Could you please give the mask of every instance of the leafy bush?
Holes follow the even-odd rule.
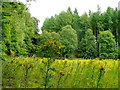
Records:
[[[58,57],[58,54],[60,57],[61,52],[61,48],[63,48],[62,44],[60,42],[60,38],[58,33],[52,32],[53,33],[47,32],[43,32],[40,36],[39,40],[40,38],[40,42],[38,43],[39,47],[37,53],[38,56],[43,57],[53,57],[51,58],[55,57]]]

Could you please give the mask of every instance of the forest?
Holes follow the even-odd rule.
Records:
[[[73,12],[70,7],[65,11],[61,11],[60,13],[50,17],[51,18],[46,18],[41,29],[43,34],[38,34],[39,30],[38,23],[41,21],[34,17],[32,17],[28,9],[25,4],[18,2],[2,2],[2,27],[1,36],[2,38],[0,42],[2,46],[0,52],[1,50],[2,66],[2,83],[3,88],[118,88],[118,61],[120,58],[120,11],[116,8],[108,7],[106,11],[102,13],[99,4],[97,7],[97,11],[93,12],[89,9],[89,13],[85,13],[80,16],[77,7]]]

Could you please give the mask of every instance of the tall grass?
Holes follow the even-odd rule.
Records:
[[[3,87],[6,88],[118,88],[118,60],[113,60],[109,59],[103,60],[87,59],[81,60],[67,60],[69,59],[61,60],[57,60],[49,61],[52,59],[42,58],[44,59],[38,58],[31,58],[20,57],[16,58],[11,58],[6,60],[1,63],[3,63],[2,67],[3,75]]]

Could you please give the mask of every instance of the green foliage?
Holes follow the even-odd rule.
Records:
[[[52,16],[51,18],[46,18],[42,27],[42,30],[45,31],[54,32],[58,32],[59,28],[60,29],[57,24],[56,18]]]
[[[49,48],[54,48],[50,45],[49,47],[49,40],[53,42],[56,46],[58,44],[54,43],[57,41],[63,45],[64,45],[64,49],[60,50],[60,55],[56,54],[56,50],[53,54],[60,57],[72,57],[76,55],[76,57],[95,58],[93,57],[99,56],[100,53],[99,42],[96,42],[96,47],[95,44],[88,44],[90,45],[85,46],[88,40],[90,42],[89,37],[95,36],[96,41],[98,41],[98,35],[100,31],[103,31],[110,30],[112,34],[113,34],[115,38],[115,42],[118,48],[120,46],[119,43],[119,22],[119,12],[116,8],[115,10],[112,8],[108,7],[106,11],[102,14],[99,5],[97,11],[98,12],[93,12],[89,11],[89,15],[86,13],[80,16],[78,11],[76,7],[72,13],[70,6],[67,11],[63,11],[58,14],[59,15],[51,16],[51,18],[46,18],[43,24],[42,28],[43,34],[39,35],[38,33],[37,35],[38,29],[38,22],[40,21],[33,17],[31,17],[31,15],[25,5],[19,2],[3,2],[2,7],[2,15],[1,19],[2,23],[2,39],[1,43],[2,45],[1,51],[3,56],[7,55],[16,56],[25,55],[23,56],[29,55],[27,56],[36,55],[41,56],[46,56],[47,52],[43,52],[47,50],[47,47],[44,47],[45,44],[47,44]],[[88,29],[92,29],[93,35],[92,34],[87,36],[86,34]],[[108,55],[104,53],[104,57]],[[83,47],[84,45],[86,49]],[[112,56],[110,57],[114,57],[114,55]],[[117,51],[113,52],[116,53],[116,52]],[[27,0],[30,1],[32,0]],[[97,49],[97,54],[96,52]]]
[[[62,48],[62,44],[58,41],[53,40],[49,39],[47,39],[45,43],[42,45],[40,45],[40,49],[41,53],[40,54],[44,57],[53,57],[51,58],[55,57],[60,54],[60,49]]]
[[[98,42],[99,40],[100,47],[99,45],[100,51],[99,50],[100,54],[100,58],[108,58],[112,59],[113,58],[117,58],[117,54],[118,55],[116,43],[113,35],[110,31],[101,31],[99,35]]]
[[[85,34],[85,35],[84,39],[83,37],[78,47],[79,51],[81,57],[88,58],[95,58],[97,54],[95,53],[97,53],[96,50],[96,38],[93,34],[93,33],[91,29],[88,29]]]
[[[71,25],[72,23],[72,15],[70,11],[64,12],[63,10],[56,18],[56,20],[58,23],[60,29],[62,30],[62,26],[63,27],[67,25]]]
[[[78,39],[78,45],[83,37],[84,39],[85,33],[87,30],[88,29],[90,28],[90,20],[87,14],[86,13],[81,16],[79,18],[76,24],[78,25],[76,26],[77,25],[74,26],[73,24],[73,28],[76,30]],[[76,16],[74,17],[79,17],[77,16]]]
[[[60,40],[62,44],[63,46],[64,44],[64,49],[63,47],[62,52],[63,56],[68,57],[73,57],[74,55],[75,50],[77,49],[77,45],[78,43],[76,31],[69,25],[68,25],[64,27],[63,26],[61,33],[60,31],[61,40]]]
[[[72,15],[71,10],[72,9],[68,8],[67,12],[62,11],[59,15],[55,15],[53,18],[53,16],[50,18],[46,18],[46,20],[45,20],[43,25],[42,28],[43,31],[56,32],[58,32],[62,30],[62,26],[63,27],[67,25],[71,25],[72,23],[72,17],[73,19]]]
[[[94,12],[89,11],[89,15],[86,13],[82,14],[84,15],[79,16],[77,8],[75,8],[74,12],[72,12],[70,6],[66,12],[64,11],[63,11],[58,15],[52,16],[51,18],[47,18],[44,23],[42,29],[43,31],[54,32],[52,31],[57,32],[61,32],[62,28],[63,27],[67,25],[71,25],[74,30],[76,31],[78,43],[78,50],[76,50],[76,53],[79,58],[78,51],[79,53],[79,47],[81,43],[80,43],[83,38],[84,40],[85,35],[85,32],[89,29],[91,29],[93,31],[93,35],[95,35],[96,39],[96,41],[98,41],[98,35],[100,31],[112,30],[111,31],[112,33],[115,37],[116,44],[118,45],[119,40],[118,37],[119,37],[118,34],[119,30],[118,29],[118,11],[116,8],[115,10],[112,8],[108,7],[106,11],[103,13],[101,13],[101,10],[99,6],[97,6],[97,10],[98,11]],[[99,58],[99,43],[100,42],[96,42],[96,46],[97,52],[95,56],[98,56]]]
[[[2,52],[3,50],[3,55],[8,54],[6,55],[11,55],[13,51],[15,56],[18,55],[26,55],[32,52],[32,50],[34,46],[32,43],[32,38],[36,36],[35,33],[36,35],[37,29],[37,19],[31,17],[31,16],[24,4],[16,2],[3,2],[2,9],[2,47],[3,45]]]
[[[44,57],[53,57],[51,58],[56,57],[59,55],[60,55],[60,51],[62,47],[62,45],[59,41],[60,37],[58,33],[53,32],[51,33],[47,32],[43,32],[40,36],[39,40],[40,39],[39,45],[38,43],[39,47],[39,49],[37,53],[39,56]]]
[[[84,36],[85,35],[85,31],[89,28],[90,24],[89,23],[89,19],[87,14],[82,14],[84,15],[80,16],[79,17],[77,9],[75,8],[73,15],[73,19],[72,24],[73,29],[76,30],[77,35],[78,43],[79,44],[81,40]]]
[[[118,30],[118,51],[119,55],[118,57],[120,60],[120,30]],[[120,29],[120,9],[118,12],[118,29]]]
[[[100,14],[102,13],[96,12],[95,13],[91,13],[90,17],[90,21],[91,27],[93,31],[93,33],[97,38],[97,36],[99,32],[99,31],[103,31],[104,29],[103,19],[104,17]]]
[[[104,25],[104,30],[111,30],[113,26],[112,27],[113,23],[113,20],[112,19],[114,10],[113,9],[113,8],[108,7],[105,13],[103,13],[104,19],[103,18],[104,22],[103,21]]]

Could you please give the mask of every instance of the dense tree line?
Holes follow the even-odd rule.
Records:
[[[19,2],[3,2],[2,7],[2,51],[3,56],[6,55],[16,56],[25,55],[29,56],[32,55],[36,55],[42,57],[50,57],[51,54],[54,57],[63,57],[70,58],[74,57],[87,58],[98,58],[96,57],[105,58],[118,58],[118,51],[120,44],[120,38],[119,36],[120,32],[119,27],[120,27],[119,23],[120,17],[118,13],[120,13],[117,9],[115,9],[108,7],[106,11],[102,13],[101,13],[99,5],[97,12],[95,12],[89,11],[89,14],[85,13],[84,14],[80,16],[78,13],[77,7],[72,13],[70,6],[67,11],[63,11],[58,14],[59,15],[51,16],[51,18],[46,18],[43,24],[42,29],[43,33],[42,34],[38,34],[38,21],[36,18],[32,17],[25,5]]]
[[[68,25],[69,25],[76,31],[77,37],[77,45],[78,43],[77,47],[74,52],[74,56],[78,57],[87,58],[94,58],[98,57],[105,58],[118,58],[118,54],[119,40],[120,40],[119,35],[118,29],[119,29],[118,25],[119,23],[119,19],[118,12],[120,12],[116,9],[115,9],[108,7],[106,11],[102,13],[99,6],[97,6],[98,8],[99,9],[95,12],[89,11],[89,14],[85,13],[83,15],[79,16],[78,11],[75,7],[75,9],[72,13],[70,6],[66,12],[64,11],[62,11],[59,15],[51,16],[51,18],[46,18],[42,27],[43,32],[44,31],[53,32],[59,33],[62,32],[62,28]],[[66,34],[66,37],[72,38],[72,37]],[[66,42],[69,42],[69,40],[66,40]],[[68,47],[67,45],[66,47]],[[69,55],[68,57],[70,57]],[[67,32],[67,29],[66,30]]]

